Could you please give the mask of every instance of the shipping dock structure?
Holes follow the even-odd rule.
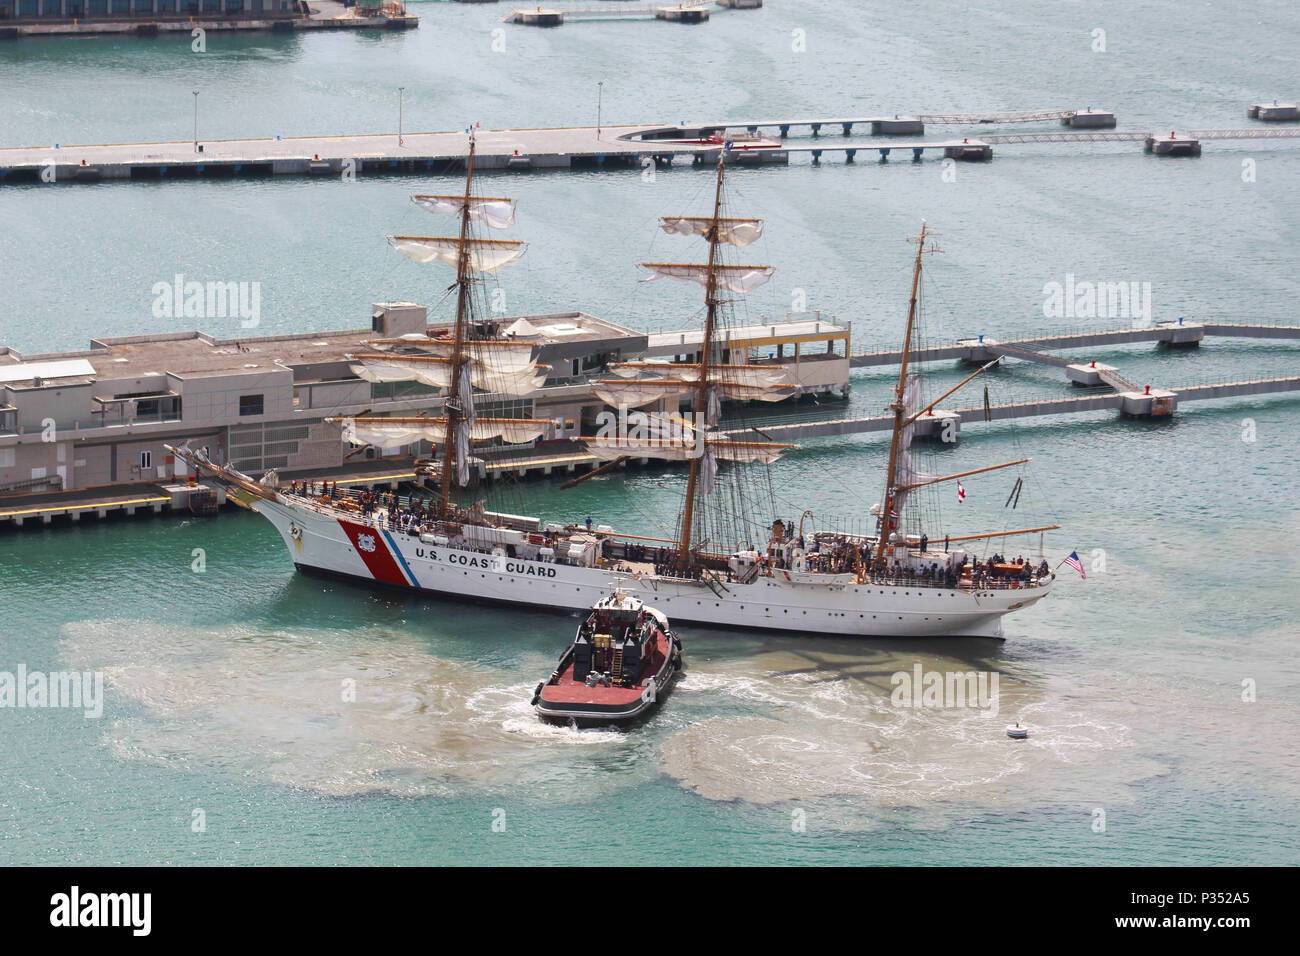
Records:
[[[207,32],[232,31],[268,31],[278,33],[318,30],[360,29],[406,29],[418,26],[419,17],[406,11],[402,0],[215,0],[0,0],[0,40],[33,37],[83,36],[105,35],[155,37],[165,34],[200,35]]]
[[[299,474],[362,485],[391,484],[414,477],[413,464],[433,451],[427,442],[351,453],[333,419],[360,414],[410,416],[440,411],[445,392],[416,382],[371,383],[355,375],[349,355],[374,350],[366,342],[439,333],[422,305],[400,302],[374,304],[370,328],[280,336],[221,339],[196,331],[93,340],[88,350],[27,356],[0,346],[0,522],[15,524],[123,510],[156,512],[190,506],[190,475],[163,447],[188,443],[256,478],[274,468],[285,481]],[[542,441],[507,448],[475,447],[483,475],[571,472],[594,461],[574,438],[595,432],[605,404],[595,396],[592,383],[611,362],[641,360],[686,361],[703,347],[701,330],[645,333],[581,312],[503,318],[499,324],[513,337],[534,343],[540,362],[551,367],[543,388],[524,400],[484,394],[479,414],[552,420],[554,428]],[[852,328],[817,312],[730,330],[727,361],[781,364],[802,395],[848,396]],[[690,393],[662,400],[659,410],[674,413]]]

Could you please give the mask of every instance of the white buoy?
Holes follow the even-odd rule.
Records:
[[[1014,739],[1027,739],[1028,735],[1028,729],[1023,727],[1017,722],[1016,724],[1006,727],[1005,731],[1008,737]]]

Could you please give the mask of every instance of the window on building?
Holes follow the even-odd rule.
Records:
[[[152,466],[152,452],[148,450],[140,452],[140,470],[149,470]]]
[[[247,416],[262,415],[264,412],[264,394],[255,394],[253,395],[241,395],[239,401],[239,416]]]

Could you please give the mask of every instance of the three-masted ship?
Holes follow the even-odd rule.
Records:
[[[730,361],[720,325],[730,299],[767,281],[773,268],[723,263],[726,248],[747,246],[762,234],[762,221],[723,215],[724,164],[719,161],[712,213],[701,217],[665,217],[663,231],[703,239],[709,251],[705,262],[642,262],[652,277],[697,283],[705,290],[703,347],[689,362],[619,362],[593,384],[597,395],[621,412],[642,408],[636,428],[584,439],[605,470],[624,459],[658,458],[686,463],[686,487],[674,538],[651,537],[577,524],[559,524],[489,509],[474,491],[473,446],[480,442],[527,443],[548,435],[550,420],[478,416],[475,398],[526,397],[540,387],[548,372],[534,357],[532,343],[501,334],[499,324],[474,319],[476,283],[524,255],[523,241],[476,238],[473,227],[501,228],[514,224],[513,200],[473,195],[474,147],[471,140],[463,195],[413,197],[425,210],[459,217],[458,236],[390,236],[393,246],[415,261],[444,263],[455,270],[456,321],[448,337],[416,336],[368,343],[375,350],[352,356],[355,374],[374,382],[417,381],[447,392],[439,414],[399,418],[368,414],[338,420],[346,441],[389,448],[426,439],[438,449],[426,472],[438,492],[416,516],[357,508],[355,500],[307,496],[250,478],[187,447],[173,450],[198,470],[223,480],[237,498],[274,524],[299,570],[453,599],[587,613],[612,584],[680,621],[741,628],[861,636],[1002,636],[1002,616],[1044,598],[1055,577],[1046,565],[999,568],[974,561],[963,546],[973,540],[1044,531],[1056,526],[952,537],[939,550],[936,535],[905,534],[900,520],[909,496],[921,488],[989,469],[944,476],[923,475],[913,464],[910,447],[916,421],[936,405],[920,406],[918,379],[909,370],[921,266],[929,233],[923,228],[917,252],[885,485],[880,503],[872,507],[875,533],[810,532],[776,516],[776,505],[748,475],[778,460],[793,444],[742,439],[720,427],[723,402],[777,400],[797,392],[779,365]],[[682,394],[690,397],[690,413],[677,409]]]

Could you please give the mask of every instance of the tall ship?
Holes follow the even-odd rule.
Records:
[[[743,439],[756,433],[722,426],[722,404],[776,401],[797,391],[777,365],[737,362],[724,344],[731,299],[768,281],[773,268],[723,262],[727,250],[749,245],[762,235],[763,221],[724,215],[724,164],[719,159],[711,215],[665,217],[660,225],[666,233],[704,240],[703,262],[642,262],[652,278],[697,283],[704,291],[702,348],[674,362],[615,362],[594,384],[597,394],[618,412],[618,427],[582,440],[603,464],[580,481],[630,459],[663,459],[685,465],[685,488],[672,539],[585,524],[550,523],[493,506],[478,483],[474,445],[530,443],[548,436],[553,421],[479,414],[475,399],[527,398],[547,377],[530,342],[488,317],[484,282],[525,254],[524,241],[477,237],[476,229],[514,226],[514,200],[474,195],[474,143],[471,137],[463,195],[412,197],[426,211],[456,217],[459,228],[454,236],[391,236],[390,243],[414,261],[443,264],[454,270],[455,322],[449,333],[376,340],[352,358],[355,374],[372,382],[417,381],[446,391],[440,414],[402,418],[365,414],[337,420],[345,440],[362,449],[428,441],[436,453],[421,464],[429,498],[410,509],[280,487],[273,474],[257,480],[186,446],[170,449],[198,473],[213,475],[240,502],[272,522],[298,570],[456,600],[586,613],[614,587],[677,621],[738,628],[871,637],[1002,636],[1003,616],[1045,598],[1056,577],[1047,566],[976,560],[968,549],[975,542],[1051,531],[1056,525],[943,537],[915,496],[941,483],[1021,463],[1027,459],[942,476],[923,473],[913,460],[912,441],[917,422],[955,389],[924,405],[909,360],[918,321],[918,293],[924,254],[935,249],[927,226],[918,238],[899,379],[889,409],[894,421],[883,488],[856,531],[804,529],[811,510],[792,516],[790,504],[777,504],[768,468],[796,445]]]

